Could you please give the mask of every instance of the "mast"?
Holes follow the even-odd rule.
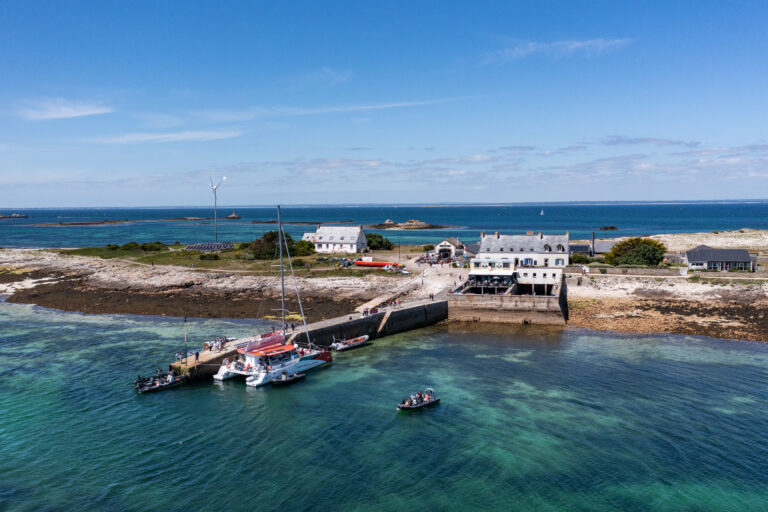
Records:
[[[278,242],[279,248],[280,266],[281,288],[281,310],[282,320],[281,329],[285,330],[286,323],[285,314],[285,293],[284,278],[283,255],[283,233],[281,221],[281,214],[280,205],[277,205],[278,235],[279,239]]]
[[[287,243],[287,240],[284,240],[286,252],[288,255],[289,266],[291,273],[292,278],[296,292],[298,304],[299,304],[300,312],[305,331],[307,342],[307,346],[311,348],[312,344],[309,333],[305,314],[304,313],[299,290],[289,251]]]

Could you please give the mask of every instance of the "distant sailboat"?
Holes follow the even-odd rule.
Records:
[[[544,214],[544,210],[542,209],[540,213],[541,216],[545,215]]]

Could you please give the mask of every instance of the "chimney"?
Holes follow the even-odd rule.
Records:
[[[543,239],[543,236],[541,232],[539,232],[539,235],[540,239]]]
[[[499,234],[497,230],[495,233],[496,238],[499,239]]]
[[[592,248],[591,246],[592,257],[595,257],[595,234],[593,230],[592,235]]]
[[[481,239],[485,237],[485,235],[484,231],[481,231]]]

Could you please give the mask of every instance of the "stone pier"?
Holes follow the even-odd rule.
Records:
[[[379,309],[377,313],[364,316],[357,312],[344,316],[313,323],[308,325],[310,339],[316,345],[327,347],[335,340],[346,339],[367,335],[372,339],[433,325],[448,318],[448,301],[432,301],[426,300],[404,304],[399,307]],[[200,360],[196,363],[193,355],[186,361],[171,363],[178,372],[188,375],[194,381],[204,381],[211,378],[218,371],[224,358],[233,359],[237,354],[237,346],[226,346],[220,351],[200,351]],[[297,333],[288,333],[288,342],[306,344],[306,333],[297,327]]]

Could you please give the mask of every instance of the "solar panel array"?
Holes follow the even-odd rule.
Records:
[[[215,252],[225,250],[234,249],[234,243],[230,242],[222,242],[218,243],[200,243],[188,245],[186,248],[188,250],[194,250],[202,252]]]

